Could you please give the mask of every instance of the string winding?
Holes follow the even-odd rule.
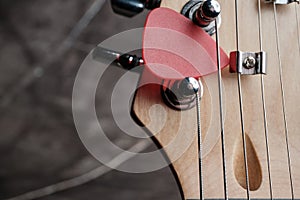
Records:
[[[203,184],[203,164],[202,147],[202,139],[201,122],[201,115],[200,94],[200,90],[197,94],[196,92],[196,96],[197,114],[197,124],[198,142],[199,160],[199,178],[200,200],[204,200],[204,196],[203,191],[204,191]]]

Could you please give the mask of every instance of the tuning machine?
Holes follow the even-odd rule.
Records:
[[[197,95],[198,94],[201,100],[203,94],[203,86],[200,80],[198,80],[192,77],[188,77],[181,80],[171,81],[167,83],[166,82],[162,88],[162,95],[163,99],[168,106],[176,110],[187,110],[191,109],[196,106],[197,99],[196,101]],[[166,83],[168,85],[166,86],[165,86]]]
[[[132,17],[140,13],[145,9],[149,9],[150,10],[160,7],[161,1],[162,0],[111,0],[111,2],[112,8],[115,13],[123,15],[128,17]]]
[[[183,8],[181,12],[183,15],[190,19],[196,24],[204,29],[208,34],[213,35],[215,32],[215,21],[216,19],[218,28],[221,24],[221,17],[220,15],[221,11],[221,7],[219,3],[215,0],[190,0]]]
[[[187,77],[182,80],[164,80],[161,89],[161,94],[163,99],[168,106],[173,109],[178,110],[188,110],[193,108],[196,104],[197,93],[201,99],[203,95],[203,86],[200,80],[191,77]],[[102,63],[105,62],[112,63],[112,62],[116,64],[120,67],[127,70],[131,70],[136,67],[144,65],[144,61],[142,57],[139,57],[135,55],[129,54],[125,54],[99,46],[98,46],[93,50],[92,55],[93,59]]]
[[[98,46],[93,50],[92,55],[93,59],[98,61],[101,62],[113,62],[123,69],[130,70],[134,68],[145,64],[143,58],[136,55],[129,54],[127,53],[123,53],[108,49],[105,48],[100,46]]]

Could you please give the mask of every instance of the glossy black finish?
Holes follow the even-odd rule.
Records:
[[[221,11],[221,7],[219,3],[215,0],[190,0],[190,1],[186,3],[181,12],[183,15],[190,19],[196,24],[201,27],[206,27],[208,26],[220,15]]]
[[[201,26],[207,26],[218,17],[221,12],[221,7],[219,3],[215,0],[206,0],[201,4],[199,8],[194,14],[194,19],[193,21]]]
[[[100,46],[97,46],[93,51],[92,55],[94,60],[101,62],[107,62],[109,63],[116,62],[117,65],[125,69],[130,70],[136,67],[144,64],[144,62],[142,58],[135,55],[127,54],[123,54],[123,53],[107,49]]]
[[[135,55],[125,54],[124,54],[120,56],[117,60],[122,67],[128,70],[130,70],[134,68],[143,64],[143,60],[142,58]]]
[[[203,17],[204,17],[209,20],[213,20],[217,17],[218,17],[221,12],[221,8],[219,3],[217,1],[213,0],[209,0],[205,1],[202,5],[202,13]]]
[[[111,0],[111,4],[113,9],[115,13],[123,15],[128,17],[132,17],[142,12],[145,8],[148,9],[154,9],[158,7],[160,7],[161,1],[162,0]]]

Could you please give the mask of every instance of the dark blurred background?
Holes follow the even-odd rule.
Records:
[[[87,54],[98,44],[108,37],[125,30],[137,27],[142,27],[147,13],[145,12],[133,18],[127,18],[116,15],[112,12],[109,1],[99,0],[0,0],[0,126],[0,158],[0,199],[5,199],[81,175],[102,165],[89,154],[81,142],[75,128],[72,115],[72,89],[77,71]],[[110,200],[133,199],[153,200],[180,199],[180,195],[170,169],[166,168],[159,171],[145,174],[130,174],[113,170],[86,184],[39,199],[59,200],[106,199]],[[120,141],[120,133],[108,116],[103,121],[110,129],[109,133],[112,141]],[[116,69],[111,71],[111,77],[104,81],[107,85],[123,73]],[[107,106],[105,97],[97,97],[97,109],[104,110]],[[120,143],[129,149],[133,142]],[[87,17],[78,25],[83,16]]]

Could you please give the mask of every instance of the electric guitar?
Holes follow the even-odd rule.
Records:
[[[134,96],[132,108],[133,116],[139,124],[147,129],[164,152],[166,160],[170,161],[170,166],[173,170],[184,199],[190,200],[195,199],[300,199],[300,82],[299,75],[300,71],[299,6],[296,1],[280,0],[269,1],[257,0],[219,0],[216,6],[214,1],[192,1],[182,0],[142,1],[113,1],[114,10],[132,17],[146,8],[151,9],[145,25],[143,57],[138,59],[127,55],[127,59],[136,60],[135,65],[146,64],[140,79],[139,87]],[[191,37],[197,45],[188,44]],[[157,33],[150,28],[161,28]],[[171,54],[163,49],[170,48]],[[162,50],[156,51],[160,46]]]

